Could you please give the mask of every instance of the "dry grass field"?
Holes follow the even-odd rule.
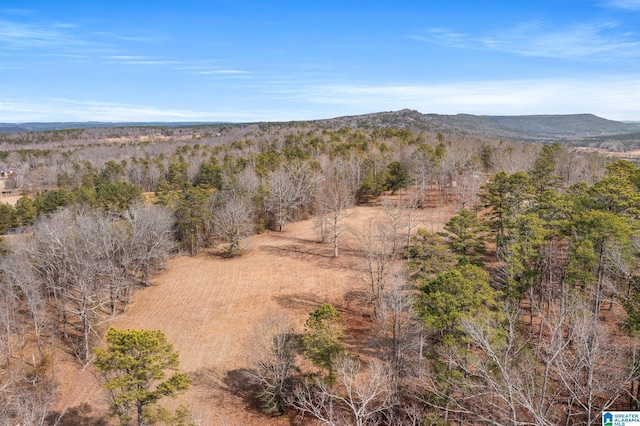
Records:
[[[0,197],[0,203],[5,203],[10,205],[15,206],[16,203],[21,196],[4,196]]]
[[[364,273],[358,270],[361,261],[358,254],[357,232],[366,222],[385,219],[380,205],[372,204],[351,209],[344,223],[349,230],[344,233],[339,258],[334,258],[331,244],[320,244],[314,219],[287,224],[282,232],[269,232],[246,239],[243,256],[229,259],[218,256],[215,251],[202,252],[195,257],[178,257],[171,261],[167,270],[155,278],[149,288],[138,291],[126,313],[116,318],[104,327],[161,329],[181,354],[181,368],[193,378],[193,386],[186,394],[174,400],[162,401],[166,406],[187,405],[208,425],[289,425],[294,421],[290,418],[268,418],[252,407],[251,390],[242,372],[251,366],[250,361],[253,326],[266,314],[282,312],[290,316],[300,333],[309,313],[325,302],[333,303],[346,317],[346,349],[352,348],[364,339],[370,326],[368,308],[361,302],[366,291]],[[69,359],[60,357],[56,362],[56,380],[60,385],[61,397],[55,409],[60,411],[74,406],[76,411],[86,410],[86,422],[102,417],[106,406],[103,392],[90,366],[83,369]],[[438,230],[452,212],[426,208],[416,213],[418,225],[429,230]]]

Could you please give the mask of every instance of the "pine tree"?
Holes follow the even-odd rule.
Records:
[[[479,255],[485,251],[485,239],[483,234],[487,230],[478,215],[466,209],[462,209],[459,214],[453,217],[445,224],[444,229],[451,233],[450,243],[453,249],[460,254],[460,263],[480,263]]]
[[[317,366],[328,369],[328,374],[327,381],[331,384],[334,380],[334,370],[333,365],[338,355],[344,351],[343,345],[338,340],[343,336],[342,323],[342,318],[340,314],[332,305],[325,303],[319,308],[311,313],[305,324],[305,332],[303,336],[303,341],[306,351],[306,356]]]
[[[101,349],[95,349],[96,358],[95,363],[96,369],[103,374],[106,381],[104,386],[110,393],[112,400],[111,408],[113,416],[117,416],[121,425],[127,425],[131,419],[131,409],[136,408],[138,426],[142,426],[145,407],[154,404],[164,396],[175,396],[186,391],[190,386],[191,380],[186,374],[177,372],[179,364],[179,354],[167,340],[165,335],[160,330],[119,330],[111,327],[107,334],[108,347]],[[165,380],[167,370],[175,372]]]

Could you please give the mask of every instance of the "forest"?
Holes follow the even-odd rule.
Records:
[[[640,274],[640,169],[634,161],[577,149],[554,140],[529,142],[461,128],[417,125],[409,110],[396,113],[307,122],[202,125],[178,127],[117,127],[0,134],[0,170],[9,171],[3,185],[19,194],[13,203],[0,203],[0,424],[43,425],[83,424],[76,409],[59,405],[63,379],[54,367],[62,356],[71,357],[79,369],[95,372],[105,395],[86,424],[189,425],[250,423],[214,420],[189,393],[202,379],[180,369],[179,354],[161,330],[112,328],[113,318],[128,316],[128,308],[182,257],[219,258],[232,263],[248,254],[245,242],[254,237],[284,235],[297,222],[310,221],[319,245],[327,248],[327,261],[354,260],[349,274],[358,274],[357,301],[345,307],[338,299],[306,306],[304,315],[266,312],[243,343],[252,356],[243,358],[242,381],[248,384],[244,394],[253,424],[403,425],[600,425],[604,410],[640,410]],[[352,212],[368,205],[377,220],[361,220]],[[357,337],[348,323],[357,316],[367,324]]]

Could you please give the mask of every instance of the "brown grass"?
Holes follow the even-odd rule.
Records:
[[[351,230],[344,234],[340,257],[334,259],[332,245],[319,243],[313,220],[287,224],[282,232],[270,232],[247,239],[242,257],[227,259],[215,255],[215,251],[202,252],[197,257],[180,257],[171,261],[168,269],[154,280],[152,286],[137,293],[126,314],[120,316],[107,325],[122,328],[161,329],[181,354],[181,368],[193,378],[193,388],[175,401],[164,401],[166,406],[186,405],[206,419],[205,424],[280,425],[291,424],[292,418],[273,419],[263,416],[253,406],[252,390],[243,373],[244,369],[250,368],[250,353],[253,325],[266,314],[282,312],[290,315],[300,333],[309,313],[324,302],[333,303],[347,318],[347,345],[354,347],[370,326],[368,311],[357,296],[366,291],[363,273],[356,270],[359,261],[354,230],[368,221],[385,217],[378,205],[354,207],[345,222]],[[92,404],[95,413],[105,413],[104,395],[90,366],[83,370],[67,358],[58,360],[56,373],[61,392],[58,410],[87,403]],[[434,209],[423,209],[417,215],[421,226],[431,230],[438,228],[452,214],[447,211],[438,212]]]
[[[22,196],[1,196],[0,199],[0,203],[4,203],[14,206],[21,197]]]

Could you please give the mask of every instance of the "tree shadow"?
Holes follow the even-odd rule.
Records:
[[[318,245],[323,244],[318,241],[314,239],[310,239],[306,238],[296,237],[291,234],[284,232],[273,231],[268,234],[270,238],[278,240],[284,240],[299,244],[308,245]]]
[[[346,309],[351,309],[352,305],[358,308],[362,308],[368,306],[370,303],[371,298],[368,291],[364,289],[356,289],[347,291],[343,296],[343,300],[346,305]]]
[[[188,374],[192,381],[193,386],[205,389],[207,391],[218,390],[222,388],[219,377],[220,373],[216,369],[212,368],[201,368],[200,370],[194,371],[189,372]],[[206,399],[210,398],[207,394]]]
[[[253,411],[261,413],[261,402],[257,396],[258,388],[252,377],[253,370],[245,368],[236,369],[224,372],[219,371],[212,368],[207,368],[189,373],[195,387],[204,388],[206,391],[203,396],[207,401],[211,397],[210,392],[222,392],[240,399],[247,410]]]
[[[367,313],[363,313],[358,315],[352,315],[345,318],[344,336],[341,341],[349,351],[353,351],[355,353],[373,358],[379,357],[382,348],[379,334]]]
[[[323,269],[344,270],[352,269],[351,265],[346,263],[343,258],[353,256],[354,251],[348,248],[340,248],[341,257],[336,258],[333,254],[333,246],[323,246],[319,249],[311,249],[305,246],[292,244],[284,246],[262,246],[261,250],[278,257],[282,257],[313,262],[318,267]]]
[[[206,254],[210,257],[214,257],[220,259],[234,259],[242,256],[242,252],[236,253],[231,252],[228,248],[224,247],[225,248],[212,248],[207,250]]]
[[[257,395],[258,393],[258,388],[252,379],[251,374],[252,370],[243,368],[228,371],[222,380],[227,392],[242,399],[247,409],[259,412],[261,412],[261,402]]]
[[[282,256],[287,256],[292,257],[303,260],[317,258],[333,258],[333,256],[329,254],[327,250],[323,250],[313,251],[309,249],[303,245],[293,244],[278,246],[265,246],[262,248],[266,251],[271,252],[277,255]]]
[[[274,297],[278,304],[284,308],[291,309],[301,309],[310,312],[316,309],[322,305],[325,301],[319,299],[311,296],[307,294],[302,293],[300,294],[291,294],[279,296]]]
[[[87,403],[83,403],[79,405],[60,412],[53,412],[48,415],[45,421],[47,425],[56,426],[85,426],[89,425],[96,426],[109,426],[109,421],[99,414],[95,415],[93,413],[93,407]]]

